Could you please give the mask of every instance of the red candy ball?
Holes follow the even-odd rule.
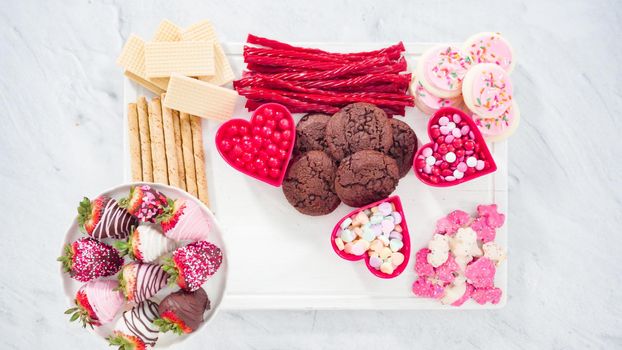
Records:
[[[288,154],[288,152],[287,151],[283,149],[279,149],[277,153],[277,157],[278,159],[283,160],[287,158]]]
[[[279,143],[281,141],[282,137],[282,136],[281,132],[277,131],[274,131],[272,135],[272,141],[276,143]]]
[[[266,118],[267,119],[272,119],[274,115],[274,113],[273,109],[268,107],[263,110],[262,113]]]
[[[252,154],[248,152],[246,152],[242,154],[241,160],[245,163],[247,163],[251,161],[252,159]]]
[[[269,144],[266,148],[266,152],[267,154],[273,156],[277,154],[278,148],[273,144]]]
[[[235,145],[232,149],[230,153],[230,154],[232,158],[236,158],[240,157],[243,153],[243,152],[242,148],[238,145]]]
[[[253,124],[257,125],[261,125],[265,122],[266,118],[261,114],[256,114],[254,117],[254,119]]]
[[[239,134],[243,136],[248,134],[248,127],[244,125],[240,125],[242,126],[239,126],[238,130]]]
[[[279,177],[280,173],[280,169],[275,168],[271,168],[269,171],[269,176],[276,179],[277,178]]]
[[[267,163],[269,167],[274,168],[278,167],[280,163],[279,160],[274,157],[270,157]]]
[[[281,120],[280,118],[278,125],[281,130],[289,130],[290,126],[290,121],[286,118],[282,118]]]
[[[224,139],[222,140],[221,141],[221,147],[224,151],[228,151],[232,149],[233,146],[230,140]]]
[[[284,130],[282,133],[282,137],[286,140],[291,140],[292,138],[292,132],[289,130]]]
[[[226,135],[229,137],[233,137],[238,135],[238,127],[235,125],[231,125],[226,131]]]
[[[272,129],[270,127],[266,126],[265,125],[262,129],[262,136],[266,138],[270,138],[272,134]]]
[[[276,127],[276,123],[274,119],[268,119],[267,121],[266,119],[265,126],[271,128],[269,129],[274,129]]]
[[[260,135],[261,133],[261,127],[257,125],[256,125],[254,126],[253,126],[252,130],[252,134],[255,135]]]
[[[254,173],[256,169],[254,165],[255,164],[248,162],[250,163],[246,163],[245,166],[244,166],[246,170],[250,173]]]
[[[288,150],[289,146],[290,146],[290,142],[285,140],[286,141],[281,141],[279,145],[282,150]]]

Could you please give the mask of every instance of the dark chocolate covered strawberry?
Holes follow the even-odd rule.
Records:
[[[121,268],[123,264],[123,260],[116,249],[104,243],[91,238],[83,237],[65,246],[64,255],[56,259],[62,263],[64,271],[70,274],[71,277],[82,282],[86,282],[96,278],[108,276],[116,274]]]
[[[104,238],[123,239],[129,235],[132,227],[137,225],[137,219],[131,215],[127,210],[121,207],[115,199],[102,195],[92,201],[85,197],[80,203],[78,209],[78,223],[81,229],[87,233],[92,237],[100,240]]]
[[[153,323],[159,327],[160,331],[164,333],[170,331],[180,335],[186,333],[190,333],[196,330],[204,320],[203,316],[205,311],[210,309],[210,302],[204,288],[200,288],[193,292],[189,292],[181,290],[171,294],[164,298],[159,306],[160,318]]]

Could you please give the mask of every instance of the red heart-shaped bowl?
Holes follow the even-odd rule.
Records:
[[[393,278],[398,276],[404,271],[408,264],[410,256],[411,246],[408,227],[401,202],[399,196],[392,196],[387,198],[357,209],[351,212],[340,220],[335,226],[331,235],[331,244],[333,249],[337,255],[346,260],[353,261],[364,259],[368,270],[374,275],[380,278],[387,279]],[[399,212],[402,218],[400,225],[402,228],[402,239],[403,247],[398,251],[404,255],[404,260],[401,265],[397,266],[392,274],[387,274],[371,266],[369,260],[371,259],[367,251],[362,255],[357,255],[346,253],[345,250],[340,250],[335,243],[335,239],[340,236],[341,224],[348,218],[350,218],[361,212],[384,203],[385,201],[393,204],[395,208],[395,211]]]
[[[474,121],[461,110],[451,107],[445,107],[439,109],[429,120],[427,130],[431,142],[424,145],[416,152],[413,163],[413,168],[417,177],[423,182],[431,186],[440,187],[449,187],[495,172],[497,167],[485,141]]]
[[[268,103],[260,106],[253,112],[250,121],[243,119],[232,119],[222,124],[217,131],[215,138],[217,150],[224,160],[235,169],[249,176],[277,187],[281,185],[295,144],[295,125],[292,115],[285,106],[275,103]]]

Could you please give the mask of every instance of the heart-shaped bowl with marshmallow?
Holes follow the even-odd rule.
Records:
[[[260,106],[253,112],[250,121],[238,118],[232,119],[222,124],[217,131],[215,138],[217,150],[224,160],[235,169],[249,176],[277,187],[281,186],[295,142],[295,125],[292,115],[285,106],[275,103],[268,103]]]
[[[497,167],[482,135],[472,118],[460,110],[452,107],[445,107],[439,109],[429,120],[427,130],[430,142],[420,147],[414,157],[413,168],[417,177],[423,182],[431,186],[440,187],[448,187],[457,185],[494,172]]]
[[[374,275],[380,278],[389,279],[399,276],[405,269],[409,263],[411,245],[408,228],[401,201],[399,196],[392,196],[387,198],[352,211],[341,219],[335,226],[331,235],[331,244],[333,249],[338,256],[349,261],[358,261],[364,259],[368,270]],[[398,212],[402,218],[399,224],[402,230],[402,247],[397,251],[403,255],[404,259],[400,265],[396,266],[391,273],[385,273],[370,264],[370,250],[364,252],[360,255],[351,254],[338,247],[336,240],[340,235],[344,221],[354,218],[358,214],[379,206],[384,203],[390,203],[392,206],[392,211]],[[354,237],[362,240],[364,238]]]

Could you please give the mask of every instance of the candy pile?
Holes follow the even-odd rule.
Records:
[[[513,53],[510,44],[498,33],[479,33],[468,39],[461,48],[448,45],[435,46],[423,54],[417,63],[417,71],[412,88],[415,95],[416,106],[426,114],[432,114],[442,107],[450,106],[462,109],[473,118],[483,135],[493,141],[504,139],[511,135],[518,125],[519,117],[518,107],[513,98],[513,90],[509,75],[514,66]]]
[[[487,173],[495,167],[484,141],[480,142],[476,136],[477,130],[472,130],[473,126],[472,121],[462,117],[457,113],[437,116],[430,121],[429,132],[432,142],[426,145],[417,153],[414,165],[417,175],[425,181],[433,184],[459,182]]]
[[[416,255],[415,272],[419,275],[412,288],[413,292],[416,296],[438,299],[444,304],[459,306],[471,298],[481,305],[489,302],[496,304],[501,300],[502,291],[494,286],[494,279],[496,272],[496,268],[506,257],[505,252],[494,241],[496,234],[496,229],[502,226],[505,220],[505,215],[498,212],[495,204],[477,206],[477,217],[473,218],[466,212],[459,210],[454,211],[437,221],[435,235],[426,248],[419,250]]]
[[[220,126],[216,137],[217,147],[227,162],[242,172],[272,184],[279,185],[294,145],[295,125],[290,113],[283,106],[276,104],[267,104],[255,111],[250,122],[242,119],[233,119]]]
[[[255,46],[244,46],[244,61],[248,66],[241,79],[234,81],[233,85],[240,95],[247,98],[246,106],[251,112],[264,102],[276,102],[284,105],[293,113],[302,113],[317,112],[333,114],[346,105],[357,102],[365,102],[377,105],[390,115],[405,115],[405,107],[414,105],[414,98],[407,93],[412,74],[405,74],[408,65],[403,55],[405,49],[402,43],[374,51],[353,53],[333,53],[317,49],[299,47],[249,34],[247,43]]]
[[[400,225],[403,219],[400,213],[391,202],[386,201],[346,218],[340,225],[340,230],[334,240],[336,247],[341,251],[356,256],[363,256],[366,252],[369,256],[369,265],[385,274],[390,275],[405,261],[405,256],[401,251],[404,246],[403,237],[403,229]]]

